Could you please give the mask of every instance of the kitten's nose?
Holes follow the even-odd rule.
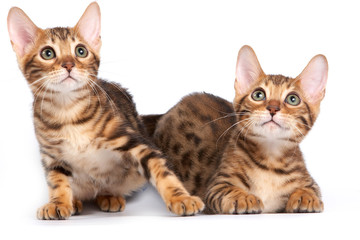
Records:
[[[265,108],[271,113],[269,114],[273,117],[276,113],[277,112],[280,110],[280,102],[276,100],[270,100],[267,107]]]
[[[72,69],[75,65],[73,62],[64,62],[66,63],[62,64],[63,69],[64,68],[70,73]]]

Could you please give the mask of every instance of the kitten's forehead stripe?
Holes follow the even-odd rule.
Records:
[[[56,28],[49,29],[51,36],[55,36],[56,37],[61,40],[64,41],[68,40],[69,35],[73,40],[74,37],[69,28],[56,27]],[[52,39],[53,41],[53,38],[51,37]]]
[[[291,78],[280,75],[268,75],[265,80],[265,85],[267,86],[269,84],[270,80],[274,85],[279,86],[285,83],[288,83],[291,79]]]

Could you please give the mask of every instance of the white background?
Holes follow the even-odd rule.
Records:
[[[12,239],[16,237],[44,239],[62,239],[80,237],[91,239],[105,236],[117,239],[146,237],[152,239],[177,239],[201,237],[201,239],[226,238],[310,239],[323,238],[360,239],[359,227],[360,203],[359,110],[360,69],[360,14],[356,1],[255,1],[145,1],[99,1],[102,14],[102,61],[99,76],[120,83],[131,91],[141,114],[165,112],[185,95],[195,91],[206,91],[232,101],[234,94],[233,85],[237,52],[243,44],[248,44],[253,47],[265,72],[271,74],[281,74],[294,77],[299,74],[313,56],[319,53],[325,54],[329,62],[329,76],[326,96],[321,107],[321,113],[313,129],[301,145],[308,168],[322,189],[326,212],[319,214],[271,214],[235,216],[200,216],[181,218],[168,213],[164,204],[153,188],[149,187],[129,200],[125,212],[113,214],[99,212],[93,204],[86,204],[83,215],[71,217],[68,221],[47,222],[36,220],[35,215],[36,209],[47,201],[47,189],[41,165],[32,122],[31,93],[17,66],[15,55],[12,51],[7,32],[6,21],[7,13],[11,6],[21,7],[39,27],[74,26],[90,1],[60,0],[55,1],[41,0],[18,1],[0,1],[0,54],[1,82],[0,106],[0,239]]]

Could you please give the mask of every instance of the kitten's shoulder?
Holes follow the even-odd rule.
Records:
[[[99,84],[107,94],[117,96],[120,98],[124,98],[133,103],[133,98],[131,94],[129,92],[127,88],[122,87],[122,86],[120,83],[108,81],[103,79],[97,79],[99,80]]]
[[[108,96],[108,100],[110,101],[110,99],[114,102],[117,107],[126,111],[130,111],[137,116],[136,106],[132,96],[129,92],[127,88],[122,87],[122,85],[116,82],[113,82],[102,79],[98,79],[100,87],[105,91]]]

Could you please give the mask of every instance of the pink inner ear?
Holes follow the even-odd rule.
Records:
[[[236,76],[235,89],[237,94],[243,94],[263,75],[265,75],[259,63],[255,53],[250,46],[245,46],[240,49],[238,56],[237,64],[236,69]]]
[[[25,50],[27,46],[31,43],[33,43],[34,36],[33,36],[28,32],[24,29],[22,29],[17,32],[17,36],[16,36],[18,43],[15,45],[18,45],[20,49],[19,50],[21,55],[23,55],[25,54]]]
[[[321,55],[317,55],[311,60],[307,66],[303,71],[298,77],[300,80],[300,85],[309,101],[313,103],[319,102],[323,97],[324,91],[326,86],[328,74],[328,65],[325,56]]]
[[[83,15],[75,27],[82,37],[89,43],[91,47],[97,50],[100,46],[100,38],[101,22],[101,18],[100,9],[97,3],[93,1],[88,7],[85,11]]]
[[[8,29],[11,41],[14,47],[15,52],[21,57],[25,55],[29,47],[29,45],[34,43],[38,29],[35,24],[31,21],[21,9],[17,8],[13,8],[9,10],[8,21]]]

